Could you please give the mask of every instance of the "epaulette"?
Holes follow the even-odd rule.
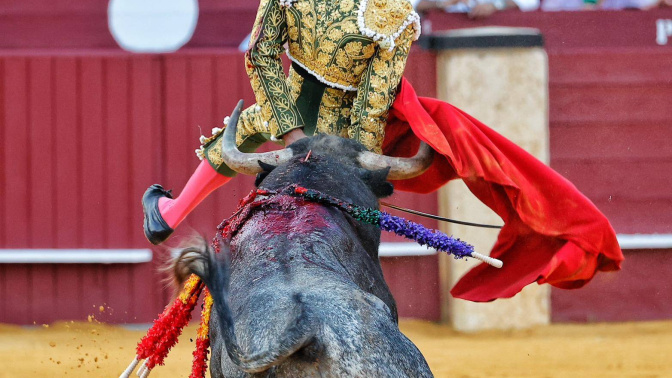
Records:
[[[420,19],[419,15],[414,11],[412,6],[408,0],[361,0],[358,12],[358,26],[361,33],[377,41],[382,48],[386,48],[391,51],[395,47],[397,39],[408,26],[412,25],[414,32],[414,40],[417,40],[421,33]]]

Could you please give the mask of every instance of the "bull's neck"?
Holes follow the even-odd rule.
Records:
[[[349,274],[348,269],[342,270],[349,261],[363,261],[377,263],[377,250],[381,234],[377,227],[363,224],[353,220],[337,209],[291,197],[284,197],[271,206],[260,209],[250,216],[232,240],[232,250],[235,260],[244,261],[248,264],[256,265],[260,262],[269,261],[270,263],[283,262],[290,264],[295,268],[314,268]]]

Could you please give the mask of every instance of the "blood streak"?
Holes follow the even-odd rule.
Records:
[[[263,210],[259,211],[247,222],[246,227],[254,227],[259,233],[270,236],[275,235],[307,235],[312,234],[316,231],[333,226],[327,220],[330,216],[327,210],[324,206],[303,200],[299,198],[287,196],[278,196],[272,204],[268,204]]]

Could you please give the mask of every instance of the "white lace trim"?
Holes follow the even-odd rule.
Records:
[[[283,7],[287,8],[291,7],[293,3],[297,1],[298,0],[279,0],[279,3],[281,7]]]
[[[395,33],[391,35],[385,35],[377,32],[367,27],[365,22],[364,15],[369,0],[362,0],[359,5],[357,20],[359,29],[362,34],[371,38],[375,41],[377,41],[382,48],[386,48],[391,52],[395,46],[395,41],[401,34],[405,30],[408,25],[413,24],[414,31],[414,35],[413,39],[414,41],[418,39],[421,33],[421,27],[420,18],[417,12],[413,11],[409,14],[405,21]]]
[[[195,152],[200,161],[205,159],[205,149],[204,145],[209,143],[215,140],[224,130],[223,128],[214,127],[211,132],[212,133],[211,137],[206,137],[203,135],[200,136],[199,141],[201,145]],[[228,124],[231,116],[226,116],[222,121],[225,128]],[[257,105],[255,108],[255,112],[259,112],[261,108]]]
[[[286,50],[286,53],[289,59],[311,74],[313,76],[319,81],[328,86],[346,91],[357,91],[357,87],[343,85],[331,82],[308,68],[298,60],[291,56],[289,50]]]

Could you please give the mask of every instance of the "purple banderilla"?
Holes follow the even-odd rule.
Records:
[[[420,224],[390,214],[376,209],[364,208],[338,199],[327,195],[316,190],[295,186],[289,189],[290,194],[297,195],[311,201],[340,208],[358,220],[367,223],[379,226],[383,230],[391,232],[443,252],[453,255],[456,259],[460,259],[464,257],[475,257],[474,246],[447,235],[437,230],[431,230]]]

